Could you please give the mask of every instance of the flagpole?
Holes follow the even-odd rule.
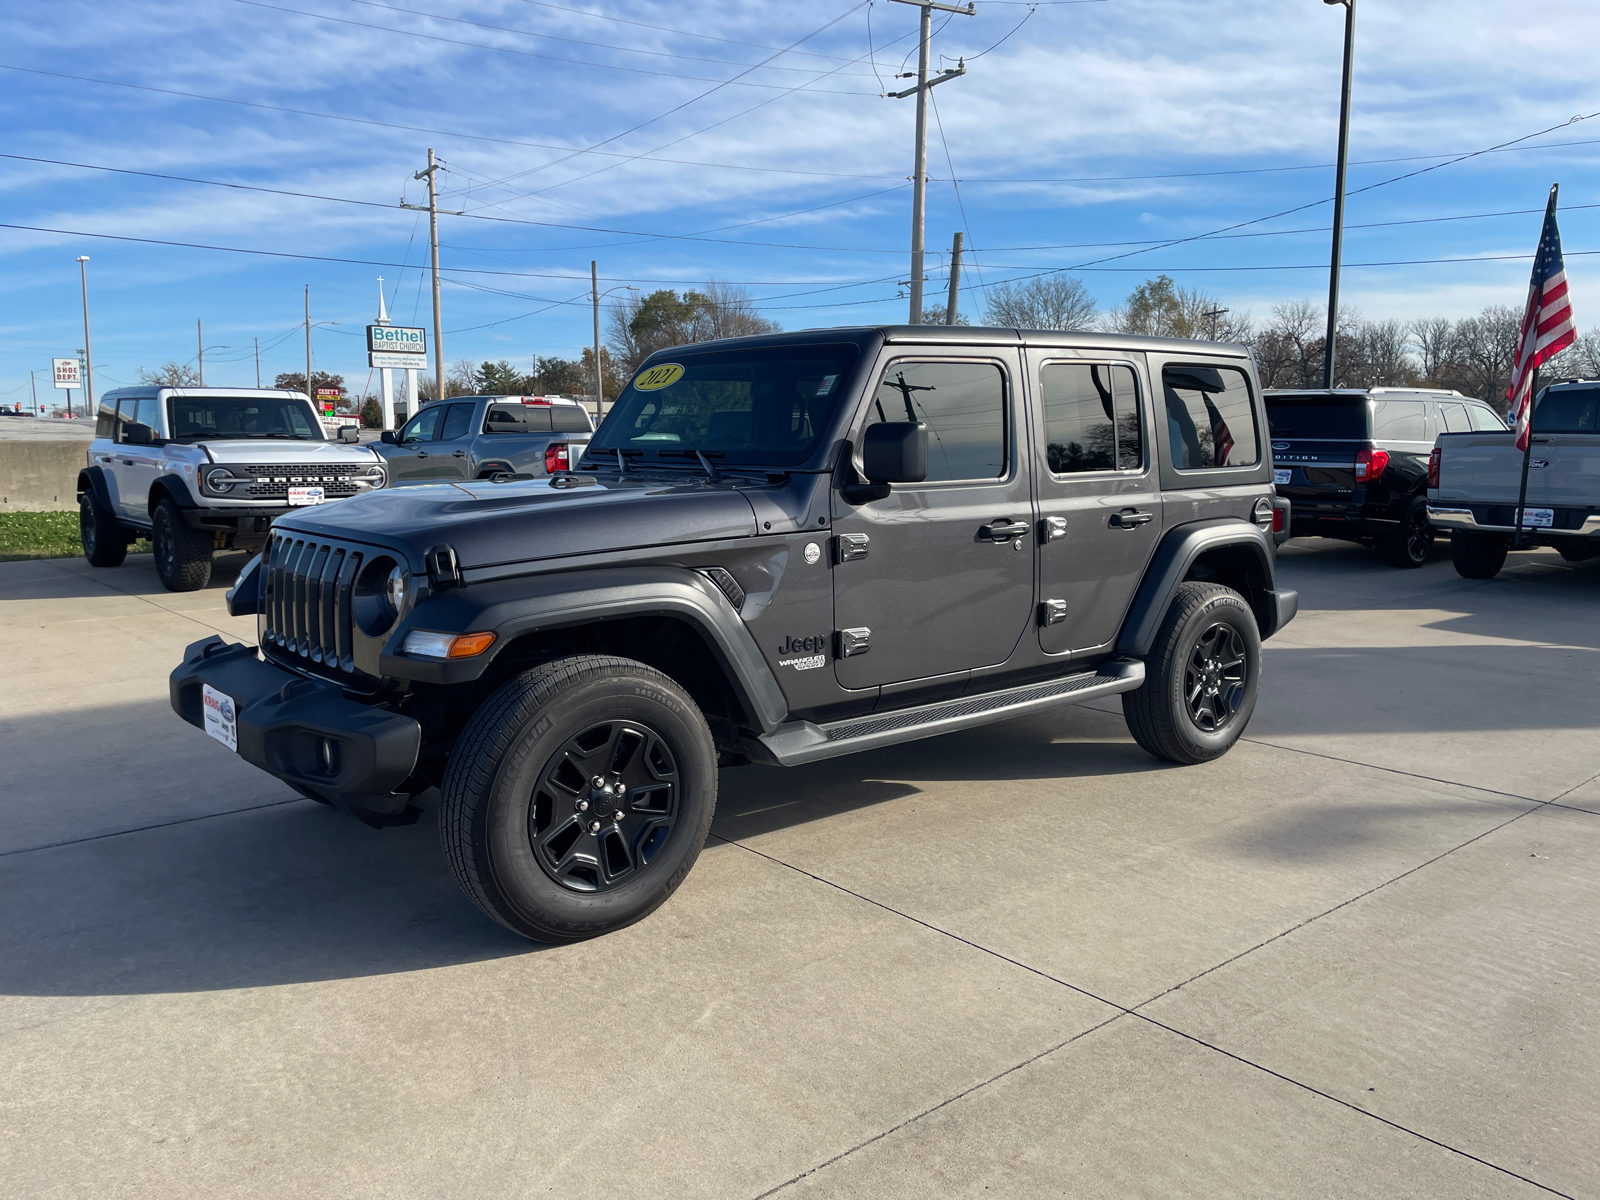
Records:
[[[1521,467],[1521,479],[1511,549],[1522,549],[1525,536],[1523,527],[1533,438],[1533,424],[1538,393],[1539,370],[1536,366],[1532,371],[1528,405],[1528,435]]]

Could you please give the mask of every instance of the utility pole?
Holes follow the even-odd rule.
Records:
[[[204,375],[204,363],[203,356],[204,352],[202,322],[197,318],[197,352],[199,384],[202,388],[205,384]]]
[[[444,363],[439,260],[437,187],[437,171],[445,168],[436,158],[434,148],[428,148],[428,168],[414,173],[413,179],[426,180],[429,196],[427,210],[429,214],[432,282],[433,317],[435,340],[436,400],[444,397]],[[399,207],[416,209],[420,207],[406,203],[402,198]],[[410,402],[415,405],[416,397],[409,397]],[[458,212],[452,215],[463,215]]]
[[[958,69],[942,71],[930,81],[928,74],[931,33],[931,12],[935,9],[963,15],[975,15],[975,6],[970,2],[964,6],[937,3],[932,0],[895,0],[900,3],[915,4],[920,10],[919,61],[916,86],[897,93],[889,93],[890,98],[901,98],[913,94],[917,97],[915,142],[910,293],[910,324],[921,324],[923,314],[924,238],[925,223],[927,106],[929,90],[938,84],[965,74],[964,60],[958,62]]]
[[[954,326],[956,323],[958,300],[960,268],[964,236],[962,230],[954,233],[951,257],[950,276],[945,321],[946,326]]]
[[[596,422],[603,416],[603,376],[600,357],[600,296],[598,288],[597,261],[591,260],[591,286],[593,306],[593,337],[594,381],[596,401]]]
[[[312,389],[312,364],[311,341],[311,329],[309,299],[309,283],[305,287],[305,331],[306,353],[305,390],[307,397],[315,403],[315,398]]]
[[[1335,379],[1336,345],[1341,259],[1352,82],[1355,0],[1324,0],[1328,5],[1342,5],[1346,8],[1340,121],[1337,156],[1328,308],[1325,351],[1324,388],[1333,388]]]
[[[260,390],[261,384],[259,350],[259,337],[253,339],[254,346],[255,362],[256,388]]]
[[[34,371],[30,371],[30,384],[32,404],[30,416],[37,415],[38,411],[36,379]]]
[[[82,300],[84,327],[85,393],[86,402],[85,407],[85,416],[93,416],[94,398],[92,376],[92,349],[90,339],[89,313],[87,299],[86,264],[90,260],[88,256],[78,256],[82,289]],[[69,417],[71,416],[69,392]]]
[[[1200,314],[1210,320],[1208,340],[1215,342],[1217,320],[1220,316],[1229,313],[1230,309],[1223,307],[1218,307]]]

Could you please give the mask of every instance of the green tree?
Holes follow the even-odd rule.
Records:
[[[383,425],[383,411],[380,397],[369,395],[362,402],[360,413],[361,423],[364,428],[371,429],[381,429]]]
[[[586,394],[592,390],[592,371],[586,379],[583,360],[569,360],[557,357],[537,357],[536,364],[534,391],[541,394],[565,394],[569,395]]]
[[[681,296],[669,289],[634,296],[610,310],[608,349],[624,373],[630,376],[644,359],[659,349],[718,339],[778,332],[780,325],[757,314],[753,301],[743,288],[712,280],[700,290],[687,291]]]
[[[605,395],[608,400],[614,400],[626,384],[630,376],[621,373],[608,350],[602,346],[600,357]],[[582,386],[575,389],[572,394],[585,395],[593,395],[594,385],[594,355],[591,349],[585,347],[580,364],[575,364],[579,369]]]
[[[339,390],[341,402],[345,392],[345,380],[343,376],[321,371],[314,371],[312,377],[314,388],[329,388]],[[304,371],[277,374],[273,386],[279,389],[306,392]]]
[[[486,361],[477,369],[476,376],[477,391],[489,395],[523,395],[535,390],[532,377],[519,373],[506,359],[491,363]]]

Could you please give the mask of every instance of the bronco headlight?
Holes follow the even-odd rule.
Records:
[[[374,464],[355,476],[355,481],[359,484],[374,489],[380,489],[385,486],[387,478],[384,466],[378,464]]]
[[[249,482],[236,476],[225,466],[212,467],[204,474],[204,484],[208,490],[218,494],[226,494],[236,485]]]

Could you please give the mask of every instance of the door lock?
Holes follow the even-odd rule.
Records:
[[[869,536],[861,533],[839,534],[836,540],[836,562],[843,563],[866,558],[869,554]]]

